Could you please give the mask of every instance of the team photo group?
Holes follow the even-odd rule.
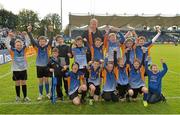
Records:
[[[160,71],[158,66],[152,62],[151,49],[155,43],[159,36],[161,36],[161,32],[160,27],[155,28],[157,33],[149,42],[144,36],[140,36],[136,34],[135,30],[131,30],[125,33],[122,32],[120,28],[115,27],[108,25],[103,32],[98,29],[98,19],[92,18],[89,22],[88,29],[71,40],[72,43],[66,44],[62,35],[53,35],[53,26],[48,27],[49,38],[42,36],[37,37],[33,36],[33,27],[29,25],[22,35],[10,35],[6,40],[5,44],[12,58],[12,69],[13,73],[12,78],[15,83],[16,102],[24,101],[25,102],[29,102],[32,100],[28,96],[29,93],[37,93],[37,101],[44,101],[44,97],[48,99],[53,103],[60,103],[64,101],[66,96],[74,105],[86,104],[93,105],[100,101],[110,101],[119,103],[124,102],[130,103],[134,101],[141,100],[144,107],[159,102],[165,102],[166,98],[162,93],[162,79],[168,71],[167,65],[163,59],[159,60],[162,64],[163,69]],[[28,76],[27,72],[28,66],[26,53],[29,46],[32,46],[36,52],[36,65],[36,69],[38,81],[37,87],[39,92],[32,92],[28,91],[28,84],[26,84],[26,80],[28,80]],[[22,90],[23,98],[20,97],[21,88]],[[47,93],[43,95],[43,90]],[[60,102],[56,100],[61,100]]]

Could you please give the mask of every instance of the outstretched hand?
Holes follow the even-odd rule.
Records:
[[[106,35],[107,34],[108,34],[110,30],[110,26],[108,24],[105,28]]]
[[[161,63],[164,63],[164,61],[165,60],[161,59]]]
[[[32,26],[30,24],[27,28],[28,32],[32,32]]]

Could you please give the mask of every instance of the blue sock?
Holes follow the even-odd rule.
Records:
[[[144,101],[147,101],[148,95],[148,93],[144,93],[143,98]]]
[[[47,83],[45,84],[46,94],[50,93],[49,92],[49,83]]]
[[[39,92],[42,96],[43,94],[43,84],[39,84]]]

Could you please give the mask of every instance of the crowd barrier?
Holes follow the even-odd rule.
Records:
[[[1,65],[6,63],[10,61],[11,61],[11,57],[8,50],[6,49],[2,50],[0,50],[0,63]]]
[[[9,52],[7,49],[2,49],[4,50],[0,50],[0,65],[5,64],[11,61],[12,60]],[[29,46],[27,50],[26,55],[27,57],[31,56],[35,54],[35,49],[31,46]]]

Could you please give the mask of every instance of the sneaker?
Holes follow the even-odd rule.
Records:
[[[123,102],[126,101],[126,98],[119,98],[119,101]]]
[[[143,101],[144,108],[145,107],[149,106],[148,105],[147,101]]]
[[[132,101],[135,102],[138,100],[136,98],[132,98]]]
[[[24,100],[24,102],[31,102],[31,99],[28,97],[26,97],[22,100]]]
[[[43,97],[42,95],[38,95],[40,96],[36,99],[39,101],[40,101],[44,98]]]
[[[51,99],[51,96],[49,92],[46,96],[48,99]]]
[[[93,99],[90,99],[89,101],[89,105],[93,105]]]
[[[16,98],[16,102],[20,102],[20,97],[17,96]]]

